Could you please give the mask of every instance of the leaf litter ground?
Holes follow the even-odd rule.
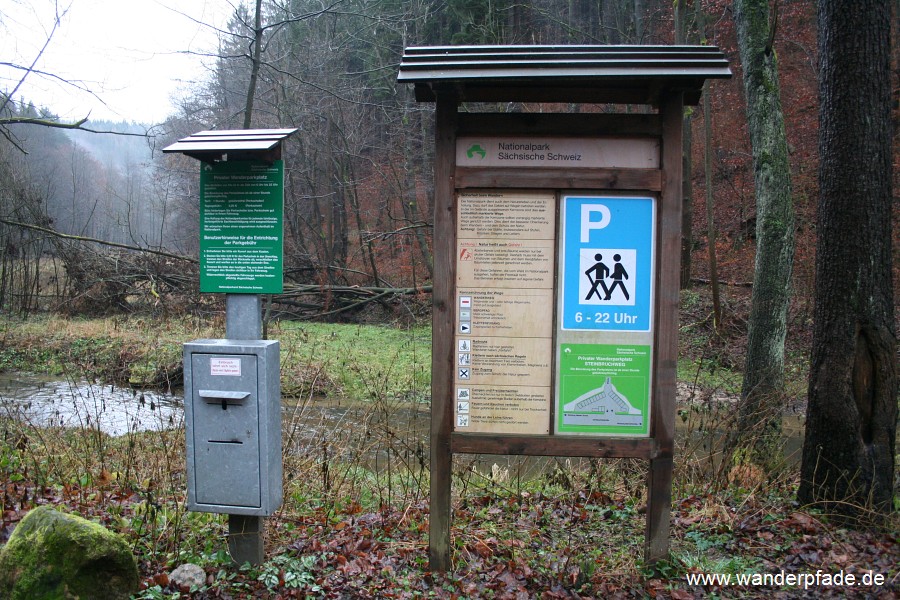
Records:
[[[134,545],[140,560],[143,588],[138,598],[620,598],[867,598],[896,598],[900,592],[897,571],[900,546],[895,527],[844,528],[831,524],[826,516],[795,506],[786,495],[726,491],[715,495],[689,495],[673,504],[671,538],[672,557],[651,573],[642,566],[644,513],[628,494],[611,494],[588,487],[512,493],[507,490],[476,489],[454,503],[451,574],[438,574],[428,571],[428,505],[423,502],[368,512],[355,502],[314,509],[295,516],[284,513],[268,520],[268,562],[257,567],[229,565],[224,550],[224,517],[209,516],[212,527],[192,535],[206,535],[206,553],[185,546],[205,543],[185,535],[191,513],[182,513],[181,535],[173,530],[171,518],[162,526],[159,517],[168,508],[176,513],[181,499],[155,500],[108,482],[83,487],[39,488],[20,480],[4,484],[2,538],[4,543],[16,522],[34,505],[49,503],[84,514],[125,535]],[[786,586],[701,584],[688,578],[695,574],[817,573],[854,574],[858,582],[869,572],[885,577],[883,585]],[[207,583],[194,590],[179,588],[166,574],[191,557],[207,570]],[[147,519],[147,510],[155,510],[155,522]]]

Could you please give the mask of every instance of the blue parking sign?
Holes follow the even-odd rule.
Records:
[[[562,246],[560,263],[562,297],[560,312],[563,330],[614,331],[651,331],[652,322],[655,224],[655,200],[649,197],[564,196],[562,202]]]

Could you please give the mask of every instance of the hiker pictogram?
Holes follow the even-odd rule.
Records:
[[[581,267],[583,278],[579,285],[581,292],[581,303],[595,305],[634,305],[635,279],[633,275],[636,267],[636,251],[632,249],[584,249],[581,254]]]
[[[593,258],[598,262],[584,272],[592,286],[585,300],[590,300],[595,293],[599,299],[605,297],[607,300],[609,296],[609,291],[604,281],[610,272],[608,267],[602,262],[603,257],[601,253],[596,253]],[[602,288],[603,292],[603,296],[599,293],[598,286]],[[594,274],[592,278],[592,273]]]
[[[605,300],[610,300],[613,292],[618,285],[621,289],[626,301],[630,299],[628,291],[623,282],[623,276],[627,281],[628,277],[628,274],[621,262],[621,254],[616,254],[612,257],[615,262],[611,277],[613,283],[608,289]]]

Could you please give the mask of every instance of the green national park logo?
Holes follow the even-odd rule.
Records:
[[[482,148],[480,144],[475,143],[468,148],[466,152],[467,157],[471,159],[478,155],[480,159],[484,159],[486,155],[486,151]]]

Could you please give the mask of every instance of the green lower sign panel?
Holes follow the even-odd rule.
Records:
[[[284,169],[282,161],[268,162],[251,160],[216,163],[204,163],[201,168],[200,187],[200,292],[241,293],[253,294],[278,293],[283,292],[283,188]]]
[[[645,345],[565,344],[560,344],[559,369],[559,395],[556,409],[557,433],[637,437],[649,435],[649,425],[651,346]]]

